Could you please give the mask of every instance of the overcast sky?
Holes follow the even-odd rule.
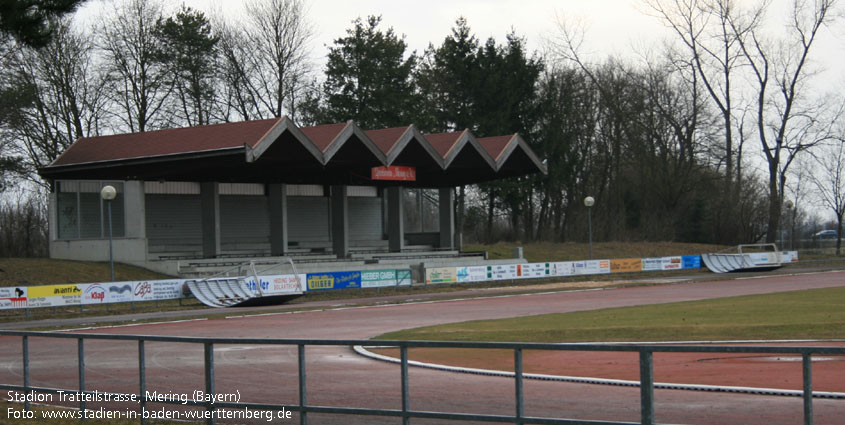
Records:
[[[315,30],[312,58],[322,68],[329,45],[336,39],[343,36],[355,18],[381,14],[384,27],[392,26],[397,34],[404,34],[410,49],[422,53],[429,44],[439,45],[448,34],[459,16],[464,16],[481,42],[492,36],[501,43],[512,29],[525,38],[531,50],[542,51],[545,40],[557,34],[557,17],[583,22],[587,30],[588,38],[583,50],[598,62],[609,55],[626,56],[648,49],[658,49],[663,41],[671,36],[658,19],[650,16],[642,0],[392,0],[307,0],[309,19]],[[826,69],[820,79],[825,81],[825,86],[845,87],[845,25],[839,25],[835,35],[829,34],[819,41],[819,49],[826,53],[816,56],[820,65]],[[185,4],[206,13],[221,10],[228,16],[237,16],[242,7],[243,0],[183,0]],[[790,0],[774,0],[769,21],[774,25],[782,25],[784,7]],[[81,15],[87,17],[96,16],[105,4],[121,0],[89,0]],[[181,2],[168,0],[168,6],[176,9]]]

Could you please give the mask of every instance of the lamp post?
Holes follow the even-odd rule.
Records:
[[[115,188],[110,185],[106,185],[100,190],[101,198],[107,203],[108,219],[109,249],[109,261],[110,265],[111,281],[115,280],[113,257],[112,223],[112,215],[111,202],[116,198],[117,192]]]
[[[790,251],[794,249],[793,247],[794,239],[794,212],[793,214],[794,203],[790,200],[785,201],[785,206],[790,219],[790,226],[789,233],[790,237],[789,241]]]
[[[591,208],[595,202],[594,198],[592,196],[588,196],[584,198],[584,204],[588,210],[588,224],[589,246],[589,259],[592,260],[593,256],[592,239],[591,216]]]

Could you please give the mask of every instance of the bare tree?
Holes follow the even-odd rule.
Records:
[[[723,122],[722,130],[724,139],[725,189],[726,199],[730,199],[733,183],[741,179],[740,165],[734,162],[735,89],[733,85],[744,57],[738,39],[757,29],[764,10],[765,1],[748,10],[740,10],[736,0],[644,0],[654,12],[676,35],[689,56],[683,62],[690,61],[708,95],[721,114]]]
[[[14,54],[7,57],[8,61],[3,73],[3,79],[19,89],[20,93],[0,124],[0,139],[12,145],[16,156],[21,159],[25,178],[43,184],[35,172],[38,168],[48,165],[78,138],[98,134],[104,121],[106,100],[104,94],[105,76],[95,67],[94,48],[90,38],[72,29],[68,20],[54,24],[54,37],[46,46],[37,50],[29,47],[19,46]]]
[[[823,207],[833,212],[836,218],[837,228],[836,256],[841,253],[841,239],[843,223],[845,216],[845,140],[822,146],[822,152],[814,152],[812,164],[816,172],[809,173],[808,177],[815,190],[816,194],[819,198]]]
[[[307,58],[309,43],[313,36],[310,24],[306,18],[306,12],[303,0],[252,0],[246,3],[246,21],[235,25],[223,22],[216,25],[221,29],[220,47],[224,63],[222,67],[226,89],[221,91],[222,102],[227,106],[224,111],[224,120],[232,113],[242,120],[277,117],[294,112],[299,92],[304,88],[310,68]]]
[[[817,36],[824,27],[836,18],[832,10],[839,0],[793,0],[786,35],[777,42],[769,42],[756,27],[749,31],[743,30],[749,26],[741,17],[731,17],[729,21],[746,61],[751,69],[754,82],[757,132],[768,168],[768,183],[769,209],[766,241],[770,243],[775,240],[780,223],[782,196],[789,167],[799,153],[827,139],[832,121],[823,122],[817,119],[821,109],[810,106],[811,102],[805,94],[806,84],[812,73],[809,69],[810,55]]]
[[[161,40],[156,35],[156,24],[162,15],[162,7],[158,0],[127,0],[110,15],[106,17],[101,29],[102,34],[101,45],[110,68],[111,92],[115,106],[119,111],[116,115],[125,128],[132,132],[143,132],[156,126],[156,121],[163,110],[173,87],[173,79],[168,77],[168,69],[156,56],[160,50]]]

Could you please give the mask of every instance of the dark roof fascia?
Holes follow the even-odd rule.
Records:
[[[465,134],[461,137],[466,140],[459,141],[459,143],[470,144],[481,156],[484,160],[490,167],[494,171],[498,171],[497,163],[495,159],[491,157],[487,151],[469,130],[465,130]],[[453,155],[457,156],[460,150],[464,149],[461,146],[461,149],[457,149],[454,153],[450,152],[450,155],[455,154]]]
[[[125,159],[101,161],[44,167],[38,170],[39,175],[46,177],[55,174],[74,171],[79,171],[90,170],[156,163],[170,161],[179,161],[193,159],[199,159],[222,156],[235,155],[247,149],[246,145],[242,146],[202,151],[130,158]]]
[[[497,163],[496,170],[498,171],[502,168],[504,164],[518,147],[522,150],[535,165],[539,171],[545,175],[549,174],[547,168],[517,132],[513,136],[500,154],[496,161]]]
[[[299,128],[295,123],[286,116],[280,118],[277,122],[256,144],[254,148],[246,146],[246,162],[256,162],[285,131],[289,131],[294,137],[320,164],[324,163],[323,158],[323,154],[316,146]]]
[[[386,165],[387,159],[385,155],[371,139],[367,136],[363,130],[350,120],[344,128],[332,141],[328,146],[325,152],[323,152],[323,165],[327,165],[341,148],[353,135],[357,137],[372,154],[384,165]]]
[[[386,165],[388,166],[392,164],[404,150],[410,142],[411,140],[416,139],[437,165],[442,169],[446,169],[445,161],[437,152],[432,145],[416,127],[412,123],[406,130],[400,138],[394,145],[388,153],[386,159]]]

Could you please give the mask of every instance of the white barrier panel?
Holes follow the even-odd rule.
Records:
[[[8,309],[27,308],[27,287],[0,287],[0,309]]]
[[[520,278],[540,278],[548,276],[548,263],[529,263],[520,265],[518,272]]]
[[[584,273],[589,275],[602,274],[610,274],[610,260],[590,260],[585,262]]]
[[[297,281],[297,275],[290,274],[280,275],[258,276],[260,283],[261,293],[268,295],[287,294],[304,292],[307,278],[305,274],[299,274],[299,281]],[[249,292],[258,293],[255,276],[251,277],[247,276],[244,281],[245,289]]]
[[[486,281],[488,277],[487,266],[469,266],[465,267],[458,267],[456,272],[458,282],[473,282]]]
[[[510,264],[508,265],[497,265],[487,266],[488,272],[488,280],[506,280],[517,279],[519,275],[518,272],[518,264]]]

